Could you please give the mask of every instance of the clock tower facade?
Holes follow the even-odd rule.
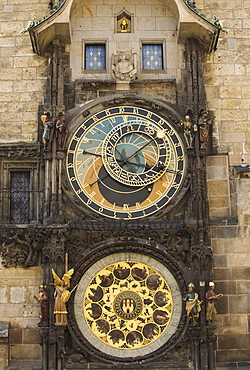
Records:
[[[7,268],[12,266],[33,267],[40,263],[43,284],[47,287],[48,317],[38,324],[42,353],[41,369],[144,369],[148,367],[160,369],[214,369],[216,343],[215,326],[207,321],[205,293],[212,278],[213,254],[211,244],[207,181],[207,158],[216,152],[212,138],[213,113],[208,110],[203,73],[203,61],[216,50],[219,36],[224,30],[218,20],[208,18],[197,9],[194,2],[181,0],[142,2],[135,0],[123,6],[118,2],[65,0],[53,6],[49,15],[39,20],[33,19],[22,31],[24,38],[28,33],[35,57],[46,60],[46,83],[38,110],[38,141],[25,146],[25,161],[17,161],[18,156],[23,158],[22,143],[13,148],[15,161],[9,160],[7,153],[4,168],[6,188],[9,184],[24,195],[31,190],[32,197],[20,204],[24,198],[3,199],[3,223],[23,226],[18,232],[10,227],[2,237],[4,246],[11,240],[19,242],[20,253],[4,260]],[[60,283],[56,284],[55,271],[63,278],[68,296],[59,300],[64,306],[57,305]],[[66,321],[60,322],[57,315],[66,315]],[[66,285],[67,274],[72,271]],[[55,301],[53,276],[56,288]],[[2,151],[8,152],[7,145]]]

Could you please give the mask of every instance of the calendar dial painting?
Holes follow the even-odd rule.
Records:
[[[84,297],[83,305],[84,315],[90,329],[100,340],[115,348],[127,349],[143,347],[156,340],[166,329],[171,319],[173,307],[173,303],[171,291],[167,283],[160,273],[145,264],[132,261],[124,262],[119,261],[106,267],[97,273],[88,285]]]
[[[180,334],[177,330],[181,320],[183,301],[179,286],[175,278],[168,268],[159,261],[146,255],[132,252],[123,252],[109,255],[92,264],[85,272],[78,284],[74,299],[74,315],[77,325],[77,337],[84,346],[89,343],[88,351],[95,352],[98,357],[107,359],[111,361],[131,361],[135,363],[158,351],[161,352],[166,350],[168,341],[174,337],[178,338]]]

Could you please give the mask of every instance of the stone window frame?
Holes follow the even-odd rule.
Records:
[[[108,73],[109,68],[108,67],[108,39],[82,39],[82,62],[81,69],[83,74],[91,74],[95,75],[98,73]],[[101,44],[105,45],[105,62],[106,68],[104,69],[85,69],[85,46],[88,45],[94,45]]]
[[[30,172],[30,211],[29,209],[30,217],[30,222],[26,224],[18,224],[19,226],[22,225],[39,224],[39,214],[41,211],[41,207],[42,201],[39,189],[39,177],[37,173],[37,162],[32,162],[24,161],[20,163],[20,161],[5,161],[2,166],[1,177],[1,181],[0,204],[2,205],[0,208],[0,220],[1,224],[15,225],[11,223],[10,195],[11,172]]]
[[[141,39],[139,40],[140,44],[140,67],[141,73],[145,74],[149,74],[166,73],[167,67],[166,45],[166,40],[164,39]],[[159,45],[161,44],[162,46],[162,54],[163,62],[162,60],[163,68],[164,69],[143,69],[143,65],[142,52],[143,45]]]

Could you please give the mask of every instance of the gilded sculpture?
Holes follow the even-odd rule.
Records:
[[[54,294],[54,309],[55,321],[55,325],[66,325],[68,324],[67,315],[68,314],[66,304],[70,297],[72,292],[74,291],[77,286],[76,285],[72,291],[67,290],[70,288],[70,280],[74,272],[74,269],[72,269],[68,270],[68,257],[66,253],[65,271],[66,271],[61,280],[52,268],[52,273],[54,280],[55,291]]]
[[[193,326],[198,324],[199,313],[201,310],[201,305],[203,302],[204,301],[200,301],[198,294],[194,290],[195,287],[193,283],[190,283],[188,286],[188,292],[183,300],[186,302],[186,310],[187,316]]]

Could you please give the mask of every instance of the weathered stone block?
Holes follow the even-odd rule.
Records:
[[[233,90],[231,87],[223,86],[220,89],[220,98],[224,99],[233,98],[240,98],[242,94],[242,90],[241,86],[234,86]],[[231,108],[235,109],[235,107],[233,105]]]
[[[247,281],[238,281],[236,282],[237,290],[237,294],[249,294],[250,296],[250,280],[245,280]]]
[[[239,350],[240,349],[234,350],[236,349],[233,349],[229,350],[217,350],[216,357],[216,361],[218,362],[222,362],[231,363],[231,362],[235,363],[241,361],[248,361],[249,359],[249,349],[245,349]],[[230,341],[230,338],[227,339]]]
[[[8,359],[0,359],[0,368],[3,370],[7,370],[8,368]]]
[[[235,250],[235,239],[226,239],[228,238],[223,239],[219,238],[221,239],[212,239],[213,241],[214,255],[225,254],[236,251]]]
[[[11,21],[7,22],[2,22],[1,26],[1,30],[2,36],[20,36],[20,30],[22,30],[23,26],[23,22],[21,21],[15,21],[16,17],[16,14],[12,14],[14,15],[14,18],[12,22]]]
[[[226,155],[214,155],[216,156],[211,156],[207,157],[207,166],[227,166],[228,164],[228,156]]]
[[[211,166],[207,167],[207,179],[210,180],[223,180],[228,179],[228,167],[226,162],[224,165]]]
[[[219,336],[218,342],[219,348],[224,349],[234,348],[235,349],[246,349],[250,348],[250,334],[245,334],[243,335],[238,335],[230,336],[230,341],[227,339],[229,339],[227,335],[223,335]]]
[[[155,17],[140,17],[138,20],[138,26],[137,24],[138,30],[145,31],[145,26],[146,28],[146,29],[155,30],[156,30],[156,28]]]
[[[176,27],[176,23],[175,19],[171,18],[169,18],[166,22],[166,18],[164,17],[156,17],[155,20],[156,27],[156,31],[165,31],[166,33],[166,29],[168,31],[174,31]],[[164,25],[165,23],[165,27]]]
[[[216,284],[216,291],[217,293],[221,293],[225,295],[235,295],[236,293],[236,288],[237,282],[235,281],[229,280],[231,281],[217,281]],[[224,296],[223,299],[224,301]]]
[[[4,92],[12,92],[14,87],[14,82],[12,81],[4,81],[3,83],[2,81],[1,87],[1,91]]]
[[[213,273],[214,280],[224,281],[225,280],[229,280],[230,278],[230,271],[226,268],[214,268]]]
[[[21,345],[12,345],[10,349],[10,356],[11,360],[41,360],[41,346],[37,344],[25,344]]]
[[[239,109],[240,107],[240,99],[235,99],[229,98],[231,99],[226,99],[221,102],[221,109]],[[232,132],[234,128],[232,124],[231,126],[231,130]]]
[[[6,287],[1,287],[0,290],[0,303],[6,303],[7,301],[7,291]]]
[[[11,288],[10,289],[10,296],[11,294],[10,301],[12,303],[24,303],[25,301],[25,292],[26,288],[22,287],[13,287]]]
[[[231,217],[231,208],[226,207],[222,208],[218,208],[220,207],[212,208],[211,206],[210,211],[210,216],[212,220],[217,220],[230,219]]]
[[[22,342],[22,329],[11,329],[10,332],[10,344],[21,344]]]
[[[3,10],[3,12],[13,12],[13,5],[4,5]]]
[[[31,84],[29,80],[23,80],[19,81],[14,81],[14,88],[16,92],[21,92],[19,93],[30,91],[28,92],[43,90],[44,85],[44,81],[39,80],[35,83],[37,84]]]
[[[240,268],[233,268],[231,269],[231,273],[232,279],[239,280],[250,280],[250,267],[246,267],[244,268],[238,267]]]
[[[40,339],[39,338],[39,329],[37,328],[33,328],[35,329],[24,329],[23,332],[23,344],[39,344]]]
[[[237,154],[233,155],[230,155],[229,158],[229,164],[232,165],[237,165],[242,162],[242,154]]]
[[[7,361],[8,357],[8,345],[9,347],[8,343],[4,344],[5,343],[0,343],[0,360],[2,359],[6,359]],[[1,366],[1,361],[0,364],[0,369],[2,369]]]
[[[23,309],[22,305],[18,304],[11,304],[5,303],[7,304],[2,304],[0,305],[1,309],[1,320],[3,320],[8,321],[9,319],[14,317],[14,318],[22,316]]]
[[[250,296],[248,295],[240,295],[236,296],[230,296],[229,299],[229,312],[232,314],[247,314],[249,313],[250,301]]]
[[[237,132],[233,132],[235,133],[223,133],[222,136],[222,140],[226,142],[241,142],[241,143],[245,141],[245,133]],[[232,120],[239,120],[246,119],[247,121],[247,117],[246,116],[244,117],[244,111],[241,111],[241,112],[239,115],[236,110],[233,114],[232,112]],[[239,117],[242,115],[243,117]]]
[[[208,188],[208,197],[216,195],[217,197],[220,195],[225,196],[225,194],[228,194],[229,189],[227,180],[210,180],[207,182]]]
[[[151,12],[152,10],[152,16],[156,16],[165,17],[166,15],[166,8],[162,5],[158,3],[153,6]]]
[[[223,227],[214,227],[211,229],[212,233],[212,237],[215,238],[226,238],[226,239],[230,238],[234,238],[238,236],[238,226],[227,226]]]
[[[230,201],[229,197],[225,197],[221,196],[222,197],[210,197],[209,200],[209,205],[212,213],[213,213],[212,209],[215,208],[227,208],[227,209],[226,213],[224,209],[223,210],[223,214],[230,215],[230,210],[229,205],[230,207]]]
[[[229,255],[228,261],[229,263],[229,268],[230,266],[234,268],[241,267],[246,267],[250,266],[250,254],[243,254],[245,253],[237,254],[236,253],[234,254]]]
[[[242,86],[242,97],[245,98],[250,98],[250,92],[249,87],[245,86]]]
[[[227,259],[227,255],[220,255],[218,256],[214,256],[214,267],[227,267],[228,264]]]
[[[216,321],[216,324],[218,328],[217,333],[225,335],[230,335],[245,334],[249,334],[248,329],[247,315],[243,314],[241,315],[237,315],[227,314],[229,315],[223,314],[224,315],[218,314]]]

